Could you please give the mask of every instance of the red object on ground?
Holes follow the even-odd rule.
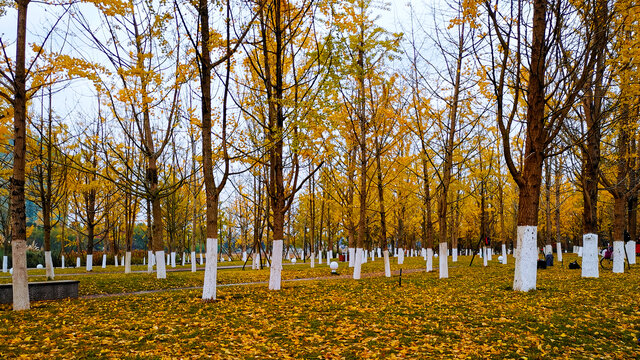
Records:
[[[340,256],[339,254],[339,261],[344,262],[345,260],[345,256],[341,254]]]

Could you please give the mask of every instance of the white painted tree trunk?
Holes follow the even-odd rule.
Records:
[[[426,251],[426,271],[428,272],[432,272],[433,270],[433,249],[431,248],[427,248]]]
[[[183,266],[185,265],[186,257],[186,253],[183,252],[182,255],[181,261],[181,265]]]
[[[379,247],[377,250],[377,254],[379,258],[382,257],[381,252],[382,251]],[[388,250],[386,250],[387,252],[388,254]]]
[[[148,256],[147,267],[147,271],[148,273],[152,273],[153,271],[154,255],[153,251],[149,250],[148,251]]]
[[[562,254],[562,247],[560,242],[557,242],[556,245],[557,256],[557,260],[558,262],[562,262],[563,261]]]
[[[482,248],[483,257],[482,255],[483,261],[483,266],[486,267],[488,266],[488,250],[486,246]]]
[[[545,247],[545,252],[544,250],[545,256],[549,254],[553,254],[553,249],[552,245],[548,244],[546,244]]]
[[[146,265],[146,257],[143,257],[143,265]]]
[[[397,263],[398,265],[402,265],[404,262],[404,255],[405,253],[403,248],[399,249],[398,250],[398,256]]]
[[[168,266],[170,266],[171,262],[170,261],[170,254],[166,254],[166,261],[165,265]]]
[[[270,270],[269,289],[272,290],[281,290],[281,278],[283,254],[283,240],[274,240],[272,246],[272,262]]]
[[[313,252],[311,252],[310,261],[310,267],[313,268],[315,267],[315,253]]]
[[[247,261],[247,253],[248,252],[244,251],[242,253],[242,261],[245,262]]]
[[[593,233],[583,234],[583,247],[578,247],[578,252],[582,254],[582,263],[581,276],[589,278],[599,278],[599,269],[598,246],[598,235]]]
[[[176,252],[172,252],[170,253],[171,259],[171,267],[174,268],[176,267]]]
[[[322,264],[323,258],[323,253],[320,249],[318,256],[319,254],[319,264]]]
[[[426,261],[426,250],[427,249],[423,248],[421,250],[421,256],[422,256],[424,261]]]
[[[54,268],[52,260],[51,251],[45,251],[45,259],[46,275],[47,279],[54,279],[55,277]]]
[[[537,247],[537,226],[518,226],[517,231],[517,250],[515,256],[515,266],[513,288],[514,291],[527,291],[536,289],[537,267],[538,254]]]
[[[448,278],[448,255],[447,257],[448,249],[448,244],[445,242],[443,242],[439,244],[439,254],[440,252],[439,261],[439,278]]]
[[[389,252],[386,248],[383,252],[384,258],[385,277],[391,277],[390,262],[389,256]]]
[[[92,271],[92,254],[88,254],[87,256],[86,265],[86,271]]]
[[[364,250],[363,248],[362,263],[363,264],[368,262],[368,250]]]
[[[372,262],[375,261],[375,250],[372,250],[371,253],[371,260]]]
[[[355,248],[348,248],[348,257],[349,267],[354,267],[355,263]]]
[[[328,257],[328,262],[330,263],[333,258],[334,258],[333,253],[332,249],[331,251],[330,249],[328,252],[327,259]]]
[[[196,255],[195,251],[192,251],[191,254],[190,258],[191,262],[191,272],[196,272]]]
[[[157,279],[166,279],[166,270],[165,255],[164,250],[160,250],[155,252],[156,271],[157,275]]]
[[[395,248],[394,251],[394,257],[398,257],[398,248]]]
[[[115,267],[118,267],[119,265],[118,258],[117,254],[115,257],[114,255],[114,263]]]
[[[458,260],[458,250],[459,249],[456,248],[452,249],[452,260],[453,262],[457,262]]]
[[[492,249],[491,247],[487,247],[486,255],[488,259],[486,260],[491,261],[492,261]]]
[[[628,259],[629,264],[632,265],[636,264],[636,242],[634,241],[629,241],[625,244],[626,248],[626,255]]]
[[[82,267],[81,266],[81,261],[80,257],[77,257],[76,260],[76,268]]]
[[[64,269],[65,269],[65,257],[63,254],[61,257],[61,268]]]
[[[362,260],[364,253],[362,248],[357,248],[356,250],[354,266],[353,279],[357,279],[356,280],[361,278],[361,268]]]
[[[624,273],[624,264],[625,258],[624,245],[624,241],[613,241],[613,273]]]
[[[578,257],[583,257],[583,246],[579,246],[578,249]]]
[[[207,238],[206,243],[206,260],[202,299],[205,300],[215,300],[217,295],[217,269],[218,247],[218,238]]]
[[[203,262],[203,257],[202,253],[199,253],[200,266],[201,265],[202,265],[204,261]]]
[[[131,259],[132,253],[129,251],[128,250],[125,254],[125,264],[124,262],[125,270],[125,274],[127,274],[131,273]]]
[[[508,252],[507,254],[506,244],[502,244],[502,264],[506,265],[507,264]]]
[[[106,268],[107,262],[107,255],[105,254],[103,254],[102,259],[102,266],[101,266],[103,269]]]
[[[26,257],[26,240],[12,240],[12,267],[13,271],[12,275],[13,309],[17,311],[30,309],[30,303],[28,287],[28,281]]]

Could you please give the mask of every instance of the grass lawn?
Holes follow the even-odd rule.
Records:
[[[624,274],[601,273],[600,279],[581,279],[580,271],[558,266],[538,271],[538,290],[526,293],[512,292],[513,258],[507,266],[494,261],[485,269],[478,260],[469,268],[469,257],[461,257],[458,263],[450,263],[450,279],[438,279],[438,272],[404,272],[401,287],[397,277],[372,276],[357,281],[343,278],[325,280],[284,282],[282,291],[268,291],[266,284],[219,287],[218,301],[202,303],[200,290],[184,290],[101,298],[32,303],[32,311],[12,312],[8,306],[0,307],[0,358],[162,358],[208,358],[248,359],[323,358],[333,359],[392,358],[551,358],[584,359],[603,358],[626,359],[640,358],[640,266]],[[169,272],[167,280],[157,281],[153,275],[98,273],[87,275],[58,275],[57,279],[78,278],[82,295],[113,293],[155,289],[201,286],[204,272]],[[268,281],[268,269],[259,270],[219,270],[219,283]],[[284,266],[283,279],[328,276],[326,263],[310,270],[307,265]],[[402,269],[419,269],[425,267],[421,258],[408,258]],[[363,264],[363,273],[383,272],[382,261]],[[341,274],[350,274],[341,263]]]

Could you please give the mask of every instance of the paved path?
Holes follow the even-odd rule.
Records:
[[[56,276],[85,276],[90,275],[113,274],[123,274],[124,270],[120,271],[106,271],[86,272],[76,273],[57,273]],[[167,268],[166,271],[169,272],[191,272],[191,267],[187,268]],[[235,269],[242,268],[244,265],[226,265],[224,266],[218,266],[218,270],[231,269]],[[27,276],[30,278],[33,277],[46,277],[46,274],[32,274]],[[131,271],[131,273],[147,273],[147,270],[134,270],[136,271]],[[7,279],[11,278],[11,275],[7,275],[3,276],[0,276],[0,279]],[[195,271],[204,271],[205,267],[197,267]],[[286,263],[282,265],[297,265],[290,263]],[[246,268],[251,269],[251,265],[247,265]],[[30,270],[37,270],[32,268],[27,269]],[[264,266],[263,268],[269,268]],[[143,266],[141,265],[135,265],[138,266]],[[37,269],[40,270],[45,270],[43,269]]]
[[[108,294],[99,294],[82,296],[78,299],[90,299],[103,298],[127,296],[132,296],[173,291],[192,290],[203,289],[199,286],[197,287],[188,287],[164,289],[150,290],[124,293]],[[283,282],[314,281],[322,281],[344,279],[351,279],[352,275],[338,275],[319,277],[292,279],[281,280]],[[263,282],[250,282],[226,284],[218,284],[219,287],[243,286],[252,285],[269,284],[265,281]],[[377,272],[375,273],[368,273],[360,275],[362,278],[366,278],[384,276],[384,272]],[[426,271],[420,267],[419,269],[407,269],[403,270],[403,273],[413,273]],[[401,271],[393,271],[391,275],[399,275]]]

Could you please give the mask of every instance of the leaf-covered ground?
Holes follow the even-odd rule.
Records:
[[[274,292],[261,285],[219,287],[219,301],[202,303],[199,290],[170,291],[150,294],[34,303],[31,311],[14,313],[4,306],[0,312],[0,357],[55,358],[180,358],[276,359],[295,358],[359,359],[366,358],[551,358],[582,359],[603,358],[626,359],[640,358],[640,346],[637,339],[640,330],[640,268],[633,268],[626,274],[601,273],[600,279],[581,279],[579,270],[571,270],[558,266],[538,272],[538,290],[526,293],[510,291],[514,263],[504,266],[493,262],[487,269],[479,266],[468,267],[468,258],[461,258],[460,262],[451,266],[449,279],[438,279],[437,273],[416,272],[403,274],[401,287],[397,278],[368,277],[358,281],[340,278],[328,280],[284,282],[282,291]],[[303,265],[297,265],[282,272],[325,276],[327,267],[312,270]],[[227,270],[229,276],[236,273],[259,280],[269,272]],[[173,278],[197,282],[198,277],[188,273],[169,273],[168,283]],[[366,264],[368,273],[382,270],[381,262]],[[417,258],[408,260],[404,268],[423,266],[423,262]],[[84,276],[108,282],[110,274]],[[140,278],[138,282],[148,282],[151,278]]]

